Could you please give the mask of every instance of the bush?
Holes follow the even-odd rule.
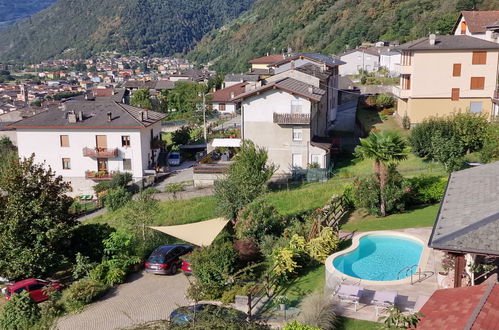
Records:
[[[334,312],[335,308],[335,303],[330,292],[323,292],[317,293],[311,293],[304,298],[300,304],[301,313],[298,318],[299,322],[306,325],[326,330],[335,329],[336,317]]]
[[[337,250],[339,244],[339,240],[338,236],[330,226],[323,228],[318,237],[311,239],[307,244],[307,248],[309,256],[313,259],[323,264],[328,257]]]
[[[490,125],[487,130],[487,136],[484,142],[483,148],[480,153],[480,161],[487,163],[492,161],[499,160],[499,124],[495,123]]]
[[[411,190],[408,181],[403,178],[396,170],[390,168],[386,184],[381,194],[383,195],[386,209],[385,210],[386,214],[403,211],[407,201],[408,194]],[[371,215],[381,216],[380,201],[380,188],[379,183],[374,175],[364,179],[355,178],[354,183],[354,203],[357,208],[363,208]]]
[[[72,273],[73,279],[77,280],[85,277],[89,275],[90,271],[96,266],[95,264],[90,262],[90,258],[81,254],[79,251],[76,255],[75,259],[75,263],[73,267]]]
[[[40,308],[31,298],[28,293],[25,291],[18,294],[14,294],[10,300],[6,304],[1,311],[0,316],[0,328],[4,330],[23,330],[32,328],[36,324],[40,317]]]
[[[255,284],[253,283],[249,283],[243,286],[239,285],[234,286],[228,290],[224,291],[221,300],[222,303],[227,304],[234,303],[236,295],[237,296],[247,296],[252,288],[253,288]]]
[[[268,205],[265,201],[259,200],[253,202],[243,209],[240,213],[235,226],[236,236],[241,239],[246,238],[252,238],[259,242],[260,242],[263,236],[268,235],[280,236],[285,225],[283,217],[281,216],[273,206]]]
[[[434,117],[425,120],[413,128],[409,138],[409,142],[412,147],[413,152],[420,157],[427,157],[432,158],[432,137],[436,135],[443,136],[449,136],[453,135],[453,130],[451,121],[447,119],[443,118]]]
[[[321,330],[320,328],[307,325],[305,325],[295,320],[295,321],[287,323],[283,329],[284,330]]]
[[[108,191],[108,193],[104,198],[104,205],[111,211],[115,211],[127,204],[132,198],[132,194],[123,187],[118,187],[112,189]]]
[[[448,136],[439,135],[435,135],[431,137],[432,154],[432,158],[442,163],[444,166],[447,172],[451,173],[451,172],[463,169],[465,165],[463,157],[465,153],[465,148],[463,143],[458,137],[454,135]]]
[[[395,99],[389,95],[387,94],[381,94],[377,96],[375,103],[378,108],[382,108],[384,109],[393,107],[395,103]]]
[[[436,176],[423,175],[408,179],[411,190],[411,196],[410,200],[412,204],[416,205],[425,204],[430,204],[437,203],[441,201],[444,195],[447,183],[447,178]]]
[[[127,172],[119,172],[115,173],[112,180],[110,181],[104,181],[99,183],[93,187],[94,190],[97,194],[104,191],[114,189],[120,187],[127,187],[130,182],[132,181],[133,177],[131,173]]]
[[[90,303],[96,299],[102,296],[110,287],[104,283],[90,278],[86,278],[75,282],[67,289],[64,292],[62,298],[65,307],[67,311],[73,313],[80,312],[84,306]]]
[[[104,245],[103,240],[107,239],[111,233],[112,233],[116,230],[107,224],[87,224],[85,223],[73,228],[71,234],[71,243],[66,255],[71,259],[78,253],[88,257],[90,262],[100,262],[104,254]]]
[[[246,239],[241,239],[234,242],[234,248],[238,251],[239,255],[239,259],[246,262],[250,261],[254,261],[260,258],[260,250],[254,238],[244,238]]]
[[[368,96],[364,101],[365,105],[369,107],[374,107],[376,106],[376,102],[377,100],[376,96]]]
[[[171,136],[172,144],[178,146],[189,144],[191,140],[191,127],[187,126],[182,126],[181,128],[171,133]]]
[[[202,289],[205,296],[211,299],[220,297],[225,287],[228,276],[234,273],[237,259],[237,252],[230,241],[219,245],[212,245],[201,250],[193,252],[191,259],[192,272]]]

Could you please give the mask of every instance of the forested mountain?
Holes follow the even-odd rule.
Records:
[[[450,33],[458,17],[459,11],[473,8],[486,10],[499,9],[499,0],[287,0],[257,0],[251,9],[222,28],[213,31],[205,36],[195,49],[189,54],[189,58],[200,63],[214,62],[214,68],[223,71],[244,71],[247,67],[247,59],[275,52],[279,53],[284,49],[289,47],[294,51],[319,51],[329,54],[334,53],[339,54],[349,47],[354,48],[364,41],[390,41],[397,40],[402,42],[427,35],[431,32]]]
[[[18,21],[28,17],[47,8],[57,0],[0,0],[0,30]]]
[[[113,50],[150,55],[169,55],[190,50],[205,34],[237,17],[251,6],[254,0],[59,0],[50,8],[0,32],[0,59],[35,61],[58,56],[89,56],[102,51]]]

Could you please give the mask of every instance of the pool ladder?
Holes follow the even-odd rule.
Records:
[[[414,264],[416,265],[408,266],[407,266],[403,268],[399,271],[397,276],[397,280],[401,279],[400,278],[401,273],[405,271],[405,277],[408,277],[408,273],[410,272],[411,280],[411,285],[413,285],[414,284],[413,279],[413,275],[415,275],[415,274],[413,271],[414,268],[417,268],[418,264]],[[418,269],[420,270],[416,272],[417,275],[418,273],[418,283],[421,279],[421,269]]]

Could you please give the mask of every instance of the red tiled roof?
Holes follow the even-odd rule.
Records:
[[[465,328],[478,330],[495,329],[499,323],[499,285],[494,284],[488,285],[485,284],[476,286],[457,288],[437,290],[430,298],[420,311],[424,315],[416,328],[419,330],[450,329],[465,329]]]
[[[254,59],[250,60],[249,63],[252,64],[271,64],[279,61],[283,59],[285,57],[281,54],[273,54],[275,55],[270,55]]]
[[[494,11],[462,11],[461,14],[464,18],[465,21],[468,28],[471,33],[485,33],[487,26],[499,21],[499,10]]]
[[[213,92],[213,97],[212,101],[215,102],[231,102],[231,99],[245,92],[245,87],[247,84],[246,82],[242,82],[232,86],[219,90],[214,93]]]

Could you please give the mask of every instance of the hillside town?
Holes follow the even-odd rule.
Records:
[[[53,59],[34,64],[0,64],[0,283],[3,295],[0,305],[0,329],[380,329],[499,329],[499,181],[499,11],[461,11],[450,34],[431,33],[415,40],[367,42],[338,54],[273,49],[247,61],[247,71],[218,72],[208,63],[195,63],[181,57],[141,57],[106,51],[89,59]]]

